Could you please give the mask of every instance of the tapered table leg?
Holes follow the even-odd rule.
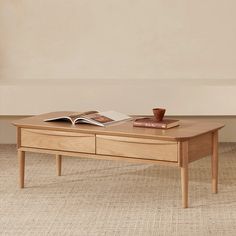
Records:
[[[184,142],[182,142],[181,156],[182,160],[181,171],[181,177],[182,195],[182,206],[183,208],[187,208],[188,206],[188,172],[188,142],[186,141]]]
[[[212,140],[212,156],[211,160],[212,164],[212,191],[213,193],[217,193],[218,191],[218,131],[216,131],[213,133]]]
[[[57,173],[58,176],[61,176],[61,169],[62,159],[61,155],[56,155],[56,159]]]
[[[18,154],[19,168],[19,186],[20,188],[24,188],[24,184],[25,168],[25,152],[23,151],[18,150]]]

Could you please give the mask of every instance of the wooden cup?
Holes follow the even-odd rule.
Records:
[[[166,109],[162,108],[154,108],[153,111],[154,117],[155,117],[157,121],[162,121],[165,113]]]

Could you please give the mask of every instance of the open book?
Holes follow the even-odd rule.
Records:
[[[104,126],[116,122],[124,120],[130,119],[131,117],[121,113],[113,111],[98,112],[96,111],[89,111],[85,112],[79,112],[71,113],[66,115],[54,117],[49,118],[44,120],[45,122],[54,121],[69,121],[74,125],[78,123],[84,123],[96,125],[100,126]]]

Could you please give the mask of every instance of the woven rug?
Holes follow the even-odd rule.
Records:
[[[182,209],[181,200],[180,169],[172,167],[149,164],[140,164],[117,161],[108,161],[70,157],[63,158],[63,169],[61,177],[56,176],[55,159],[52,155],[26,153],[26,176],[25,189],[18,189],[18,165],[16,155],[16,147],[12,145],[0,145],[0,235],[31,235],[42,235],[115,236],[125,236],[132,235],[136,236],[191,235],[236,235],[236,144],[230,143],[220,144],[219,181],[219,194],[211,194],[211,181],[210,156],[190,164],[190,181],[189,192],[190,208]]]

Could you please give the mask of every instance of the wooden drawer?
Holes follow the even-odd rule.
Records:
[[[76,133],[46,130],[28,129],[21,128],[21,146],[48,149],[65,151],[78,152],[91,153],[95,154],[95,135],[91,134]]]
[[[151,159],[178,162],[178,149],[177,142],[147,139],[135,138],[123,137],[111,136],[101,135],[97,135],[96,142],[96,154],[110,155],[119,156],[139,158],[146,159]]]

